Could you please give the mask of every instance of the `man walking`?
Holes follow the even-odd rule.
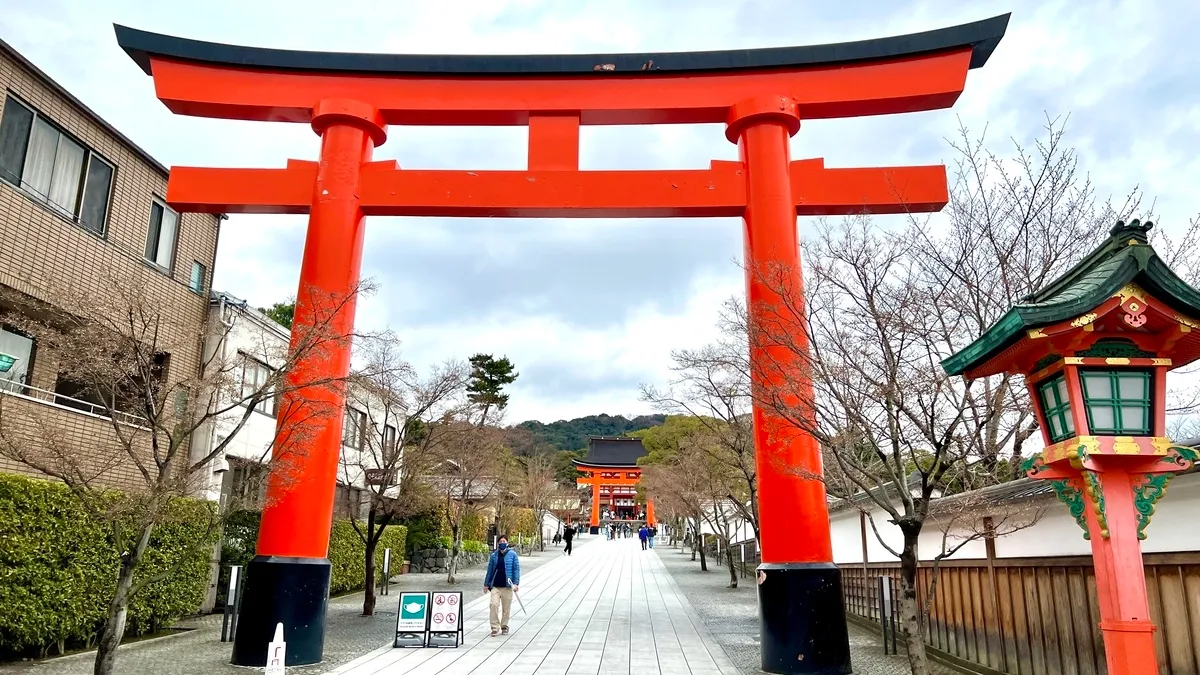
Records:
[[[502,634],[507,635],[509,631],[509,621],[513,594],[519,589],[520,567],[517,552],[509,550],[507,536],[501,535],[498,540],[497,549],[491,554],[485,576],[485,592],[490,593],[490,624],[492,637]]]
[[[648,542],[649,534],[649,529],[644,525],[638,530],[638,536],[640,540],[642,550],[646,550]]]
[[[648,536],[649,548],[654,549],[654,541],[657,534],[657,529],[654,525],[649,525],[647,530]]]
[[[573,539],[576,533],[575,529],[572,525],[568,524],[563,531],[563,538],[565,545],[564,554],[570,556],[573,550],[572,545]]]

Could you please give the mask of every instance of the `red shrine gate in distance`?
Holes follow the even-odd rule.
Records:
[[[583,460],[572,460],[580,475],[577,479],[577,485],[590,487],[591,493],[591,504],[589,526],[591,534],[597,534],[604,520],[644,520],[649,526],[656,523],[653,500],[647,495],[644,509],[640,509],[637,502],[636,487],[641,478],[641,470],[636,460],[648,454],[640,439],[626,438],[590,437],[588,443],[588,452]]]
[[[521,217],[743,217],[750,321],[763,321],[782,298],[755,270],[787,270],[787,294],[801,292],[796,216],[937,211],[949,200],[944,166],[830,169],[819,159],[790,161],[789,139],[806,120],[902,113],[951,107],[963,90],[969,69],[983,66],[1004,34],[1009,17],[1005,15],[970,24],[904,36],[840,44],[710,52],[595,55],[466,56],[324,53],[262,49],[194,41],[116,26],[118,43],[154,81],[157,97],[177,114],[228,119],[306,123],[322,138],[318,162],[291,160],[281,169],[172,168],[166,200],[181,212],[309,214],[294,323],[293,344],[313,322],[318,298],[339,303],[329,329],[347,335],[353,324],[366,216]],[[762,667],[774,673],[849,673],[850,664],[839,571],[833,564],[823,483],[800,476],[821,471],[819,449],[808,434],[783,435],[788,426],[773,412],[757,405],[753,412],[760,496]],[[310,424],[303,435],[289,435],[298,416],[280,417],[280,438],[305,438],[303,452],[275,454],[255,559],[248,565],[244,601],[233,650],[234,664],[262,667],[276,622],[284,623],[288,666],[321,660],[330,569],[326,557],[343,417],[336,413]],[[685,124],[724,123],[727,139],[738,144],[740,161],[715,161],[705,170],[579,171],[579,125]],[[408,170],[393,161],[371,162],[373,149],[386,142],[388,125],[529,126],[527,171]],[[350,347],[345,341],[301,359],[290,378],[298,384],[310,373],[336,378],[348,374]],[[284,408],[323,405],[339,411],[345,402],[340,388],[312,386],[283,395]],[[751,354],[752,382],[760,390],[780,386],[769,364],[795,362],[786,352],[754,348]]]

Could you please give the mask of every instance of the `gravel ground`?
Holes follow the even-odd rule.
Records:
[[[421,574],[400,575],[394,578],[390,596],[379,596],[374,617],[361,617],[362,593],[358,592],[330,599],[323,662],[312,666],[288,668],[289,673],[316,675],[327,672],[389,642],[393,635],[400,590],[462,590],[468,599],[482,593],[485,564],[461,570],[456,586],[447,585],[445,575]],[[119,648],[115,672],[119,674],[204,675],[227,673],[244,675],[262,670],[230,665],[232,643],[220,643],[221,614],[182,620],[176,627],[188,630],[163,637],[126,644]],[[0,664],[0,675],[88,675],[93,671],[94,651],[34,662]],[[522,573],[526,574],[561,554],[561,549],[547,548],[546,552],[521,557]],[[575,545],[586,544],[594,537],[586,537]]]
[[[654,549],[684,593],[692,600],[692,605],[723,649],[744,674],[758,674],[763,672],[760,668],[760,640],[756,586],[753,578],[740,579],[737,589],[727,588],[729,577],[727,567],[713,565],[710,558],[708,572],[700,571],[699,562],[691,562],[691,553],[661,545]],[[880,638],[875,634],[854,624],[849,624],[852,666],[856,675],[906,675],[910,672],[906,657],[883,654]],[[931,663],[932,675],[962,675],[957,670]]]

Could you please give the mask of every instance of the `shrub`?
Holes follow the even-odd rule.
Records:
[[[0,653],[13,654],[35,651],[43,655],[50,645],[90,644],[107,615],[108,604],[114,591],[119,560],[109,523],[92,519],[71,492],[62,484],[14,475],[0,475]],[[135,583],[150,578],[156,579],[138,591],[131,600],[128,617],[128,631],[137,634],[168,627],[176,618],[194,611],[201,604],[208,581],[209,554],[217,532],[211,504],[177,498],[163,512],[164,521],[154,527],[149,547],[136,573]],[[112,492],[112,499],[120,499],[120,493]]]
[[[502,514],[501,533],[506,534],[514,544],[518,538],[518,534],[522,535],[526,542],[533,540],[538,529],[535,513],[532,509],[521,507],[508,507]]]
[[[407,529],[405,559],[411,560],[413,551],[436,548],[439,536],[441,532],[443,521],[438,514],[428,513],[406,518],[402,522]]]
[[[331,575],[330,593],[335,594],[365,588],[365,544],[348,520],[334,520],[330,535],[330,543],[328,557],[332,566]],[[405,526],[387,526],[375,550],[376,566],[376,584],[382,579],[382,569],[384,549],[389,548],[399,551],[404,549],[406,534]]]
[[[490,552],[490,547],[482,541],[468,540],[464,540],[462,550],[468,553],[481,553],[485,554]]]
[[[262,512],[249,510],[239,510],[228,513],[225,521],[220,560],[221,564],[218,581],[216,607],[225,607],[230,570],[229,565],[246,565],[254,557]]]

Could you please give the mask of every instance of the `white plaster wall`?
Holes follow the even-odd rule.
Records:
[[[955,560],[978,559],[987,559],[986,542],[982,539],[976,539],[964,542],[964,538],[969,540],[973,533],[982,531],[982,528],[964,531],[951,530],[949,537],[943,543],[943,530],[935,523],[930,522],[923,529],[918,540],[918,553],[921,560],[933,560],[942,552],[943,544],[947,550],[962,545],[949,559]]]
[[[859,512],[853,508],[830,513],[831,538],[834,563],[839,564],[862,563],[862,536]]]
[[[890,516],[881,509],[875,509],[870,514],[873,519],[875,527],[878,531],[878,537],[872,528],[870,519],[866,524],[868,562],[874,562],[893,561],[897,559],[881,542],[880,537],[895,551],[900,551],[903,546],[903,535],[899,528],[889,522]]]
[[[217,331],[206,346],[208,355],[215,349],[223,350],[223,355],[209,360],[215,364],[232,362],[240,351],[268,364],[277,367],[285,354],[290,336],[289,332],[252,309],[243,309],[228,304],[225,308],[225,320],[234,324],[225,330],[218,321],[219,303],[210,304],[211,323]],[[276,418],[254,410],[242,427],[233,433],[245,411],[244,407],[238,406],[220,418],[216,423],[198,433],[192,450],[193,457],[202,457],[224,437],[233,436],[226,448],[225,456],[259,462],[267,460],[276,432]],[[342,446],[342,462],[338,470],[338,482],[361,488],[365,486],[362,468],[362,454],[355,449]],[[213,463],[213,473],[202,489],[207,499],[216,500],[220,498],[221,472],[227,465],[221,458]],[[351,399],[362,397],[361,392],[351,392]],[[227,407],[230,402],[225,400],[218,403],[218,407]],[[223,340],[217,341],[220,331],[225,331]]]
[[[1091,551],[1089,542],[1083,538],[1083,531],[1071,516],[1066,505],[1054,499],[1047,499],[1043,504],[1044,508],[1041,518],[1031,527],[996,538],[996,555],[1000,558],[1007,558],[1090,555]]]
[[[997,537],[995,541],[997,558],[1083,556],[1091,554],[1090,543],[1083,538],[1083,531],[1071,516],[1066,506],[1051,496],[1039,503],[1043,515],[1030,527]],[[1143,553],[1200,551],[1200,528],[1195,525],[1200,509],[1200,473],[1173,478],[1165,495],[1158,504],[1142,545]],[[835,564],[863,563],[858,510],[848,509],[831,514],[831,533]],[[932,560],[941,550],[941,532],[936,523],[929,523],[918,542],[921,560]],[[897,560],[879,542],[867,524],[868,562],[889,562]],[[899,547],[902,539],[898,528],[890,524],[880,510],[873,513],[879,531],[891,545]],[[982,538],[966,543],[951,559],[986,559],[986,543]],[[950,547],[979,529],[960,528],[951,532]]]
[[[1164,495],[1157,505],[1156,510],[1146,531],[1147,539],[1142,542],[1142,548],[1144,552],[1200,551],[1200,527],[1197,522],[1200,518],[1200,474],[1192,474],[1172,479]]]

